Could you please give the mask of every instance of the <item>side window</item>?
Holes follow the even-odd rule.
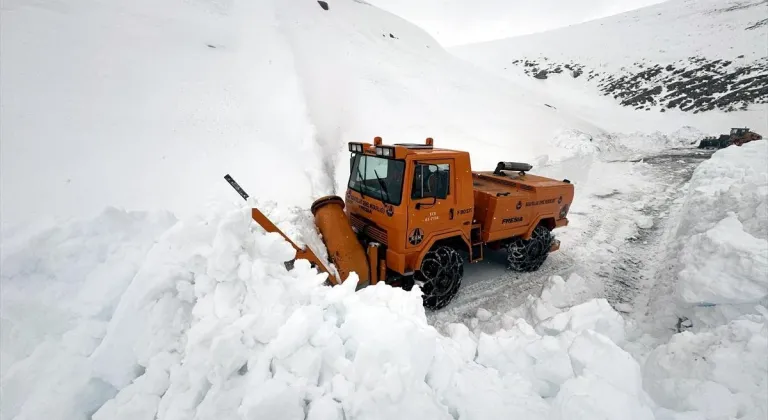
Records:
[[[411,196],[413,199],[430,198],[446,199],[450,192],[450,165],[446,163],[437,164],[421,163],[417,163],[415,167]]]

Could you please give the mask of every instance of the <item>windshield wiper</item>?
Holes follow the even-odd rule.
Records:
[[[382,189],[382,190],[386,195],[386,202],[390,204],[390,199],[388,194],[388,190],[385,183],[383,181],[380,177],[375,169],[374,168],[374,173]]]
[[[366,196],[364,190],[366,186],[365,183],[365,178],[362,173],[360,169],[360,163],[358,160],[357,171],[360,178],[360,191],[359,191],[362,197],[365,198]]]

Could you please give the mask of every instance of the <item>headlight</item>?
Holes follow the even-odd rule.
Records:
[[[349,143],[349,151],[355,153],[362,153],[363,151],[363,147],[361,143]]]
[[[381,146],[377,146],[376,149],[376,154],[379,156],[385,157],[389,158],[394,157],[394,149],[390,147]]]
[[[565,218],[569,210],[569,205],[567,204],[563,206],[560,211],[559,218],[561,219]]]

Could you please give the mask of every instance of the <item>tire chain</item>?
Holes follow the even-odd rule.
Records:
[[[548,252],[554,238],[543,226],[537,226],[531,238],[527,241],[520,238],[516,238],[506,246],[507,254],[508,267],[513,270],[523,272],[528,272],[537,270],[544,262],[548,256]],[[534,250],[539,250],[538,255],[535,254]]]
[[[457,251],[448,247],[440,247],[433,251],[428,252],[423,260],[419,276],[424,283],[422,289],[424,292],[424,300],[428,307],[433,307],[438,308],[442,307],[455,296],[460,286],[463,275],[463,261]],[[434,294],[434,290],[441,290],[442,293]],[[433,300],[436,302],[427,302]]]

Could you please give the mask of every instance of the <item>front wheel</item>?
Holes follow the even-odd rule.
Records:
[[[414,281],[422,288],[424,305],[426,308],[434,310],[443,308],[455,297],[460,287],[464,272],[464,263],[460,254],[453,248],[446,246],[441,246],[427,252],[422,262],[420,270],[414,274]]]
[[[547,258],[554,239],[550,231],[544,225],[540,225],[535,228],[531,237],[528,241],[521,238],[515,238],[506,246],[508,255],[507,254],[508,267],[514,271],[525,272],[537,271],[543,264]]]

